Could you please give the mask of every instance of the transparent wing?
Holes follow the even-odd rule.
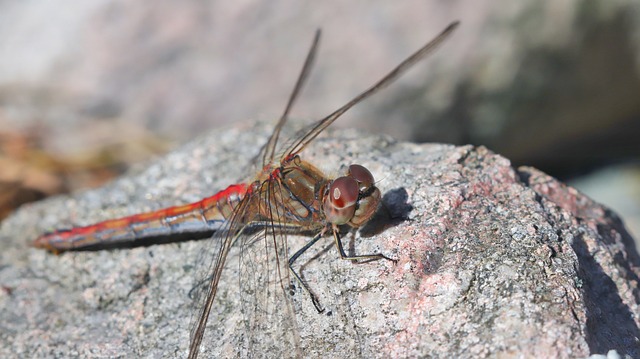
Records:
[[[192,326],[189,358],[196,358],[200,350],[204,350],[208,356],[229,354],[223,349],[207,345],[201,347],[201,343],[229,343],[231,351],[241,357],[301,357],[296,320],[288,290],[290,286],[290,279],[288,262],[289,252],[286,235],[299,230],[293,223],[287,225],[281,204],[288,194],[278,180],[268,179],[243,199],[232,215],[226,234],[221,241],[216,241],[205,251],[215,256],[204,282],[198,283],[194,291],[194,297],[200,296],[200,310]],[[238,273],[238,294],[234,289],[224,288],[224,293],[233,293],[223,298],[217,298],[221,292],[219,285],[226,268],[229,274]],[[228,311],[241,311],[236,315],[224,312]],[[236,297],[240,297],[240,306],[237,305]],[[226,260],[239,258],[238,262]],[[217,318],[225,318],[226,322],[222,322]],[[232,266],[239,266],[235,272]],[[237,251],[237,256],[232,254]]]
[[[215,299],[218,293],[218,285],[222,276],[229,254],[234,244],[249,228],[246,224],[247,212],[250,203],[254,195],[249,192],[239,203],[229,219],[227,227],[221,240],[213,240],[209,241],[210,245],[205,251],[205,256],[212,255],[213,260],[206,271],[208,274],[203,276],[204,280],[196,284],[195,293],[194,297],[200,308],[192,325],[188,358],[197,358],[199,354],[207,325]],[[226,327],[218,324],[218,327]],[[219,332],[215,335],[221,335]]]
[[[262,165],[265,166],[272,162],[277,152],[276,151],[279,138],[282,129],[288,119],[289,114],[294,104],[302,90],[313,66],[319,44],[321,34],[321,30],[317,29],[311,47],[304,62],[302,70],[297,79],[297,81],[285,107],[285,109],[266,144],[262,148],[257,158],[262,157]]]
[[[287,259],[284,254],[286,250],[286,240],[278,234],[274,236],[267,230],[261,233],[260,239],[251,244],[246,243],[241,253],[241,275],[240,286],[242,316],[245,328],[247,353],[243,353],[242,357],[301,357],[297,325],[290,298],[287,289],[289,282]]]
[[[447,26],[439,35],[405,60],[375,84],[332,113],[315,123],[307,133],[298,140],[293,143],[283,155],[282,162],[298,154],[313,140],[330,125],[352,107],[362,101],[389,85],[415,64],[427,55],[433,52],[455,29],[460,23],[456,21]]]
[[[293,333],[294,321],[290,303],[285,293],[284,281],[288,283],[288,263],[286,239],[279,229],[280,213],[272,213],[268,222],[247,224],[247,219],[252,217],[250,205],[260,193],[259,191],[250,196],[246,196],[234,212],[222,237],[199,256],[214,258],[205,275],[199,274],[203,278],[193,289],[191,295],[197,303],[201,303],[201,308],[192,324],[189,358],[196,358],[218,290],[218,285],[228,256],[235,242],[240,242],[240,284],[242,300],[245,322],[249,336],[249,347],[259,346],[263,347],[282,348],[289,347],[291,353],[295,353],[297,347],[295,338],[283,339],[294,345],[285,345],[281,340],[278,344],[266,345],[264,341],[256,341],[251,333],[261,333],[274,332],[279,329],[279,333]],[[254,161],[262,156],[263,167],[272,162],[275,155],[280,133],[287,120],[291,109],[302,89],[312,67],[320,40],[320,30],[317,30],[313,42],[293,91],[290,96],[284,111],[266,144],[261,149]],[[281,188],[265,182],[266,187],[262,192],[268,196]],[[276,308],[276,303],[278,307],[285,306],[290,315],[283,315],[282,310]],[[256,228],[261,226],[266,229],[256,234]],[[266,338],[276,338],[276,335],[262,335]]]

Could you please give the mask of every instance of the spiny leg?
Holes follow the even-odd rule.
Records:
[[[301,255],[318,241],[323,235],[325,231],[322,231],[289,258],[289,268],[295,277],[305,290],[310,296],[313,303],[318,313],[324,312],[324,308],[321,307],[318,299],[316,295],[312,292],[307,284],[301,277],[293,268],[293,264]]]
[[[341,240],[338,229],[333,227],[333,232],[335,243],[339,251],[341,259],[353,261],[355,264],[359,264],[381,259],[389,260],[395,264],[397,263],[397,260],[388,257],[380,253],[376,253],[361,255],[356,255],[350,256],[345,253]]]
[[[316,310],[320,313],[324,312],[324,308],[321,307],[318,297],[312,292],[308,285],[294,269],[293,264],[299,257],[319,240],[324,235],[324,231],[322,231],[316,235],[316,236],[290,257],[288,262],[290,270],[298,281],[309,295]],[[388,257],[380,253],[369,254],[365,255],[360,255],[348,256],[345,252],[337,228],[334,228],[333,231],[335,242],[340,254],[342,260],[350,260],[357,264],[364,263],[375,260],[383,259],[391,261],[395,264],[397,260]],[[364,262],[357,262],[361,260]]]

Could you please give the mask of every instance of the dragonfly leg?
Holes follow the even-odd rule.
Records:
[[[367,254],[363,255],[358,255],[350,256],[346,254],[343,247],[338,229],[334,227],[333,232],[335,243],[339,251],[342,260],[348,260],[352,261],[357,264],[364,263],[375,260],[383,259],[388,260],[396,264],[397,260],[388,257],[380,253]]]
[[[301,285],[310,296],[313,303],[318,313],[324,312],[324,308],[321,307],[319,301],[317,297],[310,289],[308,285],[301,277],[293,268],[293,264],[301,255],[318,241],[323,236],[324,232],[319,232],[316,236],[290,257],[288,261],[290,270]]]

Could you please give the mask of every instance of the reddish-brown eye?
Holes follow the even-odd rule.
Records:
[[[357,181],[350,177],[339,177],[332,183],[324,200],[324,210],[327,220],[332,223],[340,225],[349,222],[354,215],[359,193]]]
[[[330,187],[330,192],[329,192],[332,202],[336,208],[343,208],[354,205],[358,198],[358,183],[354,179],[347,177],[339,177],[334,181]]]
[[[353,178],[358,182],[360,190],[364,191],[371,187],[374,183],[374,178],[370,171],[361,165],[354,164],[349,166],[349,171],[347,175]]]

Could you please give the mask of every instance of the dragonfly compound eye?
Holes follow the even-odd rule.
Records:
[[[358,182],[359,186],[359,190],[363,192],[368,190],[374,184],[374,180],[373,176],[370,171],[363,166],[355,164],[349,165],[349,170],[347,176],[354,178]]]
[[[331,223],[339,225],[349,222],[353,216],[355,212],[359,194],[359,186],[357,181],[350,177],[339,177],[333,181],[329,188],[328,192],[324,199],[324,203],[323,207],[326,218]]]
[[[348,176],[356,180],[359,188],[359,199],[353,216],[347,223],[353,227],[360,227],[370,219],[377,209],[381,198],[381,192],[375,185],[375,181],[370,171],[361,165],[354,164],[349,166]]]

